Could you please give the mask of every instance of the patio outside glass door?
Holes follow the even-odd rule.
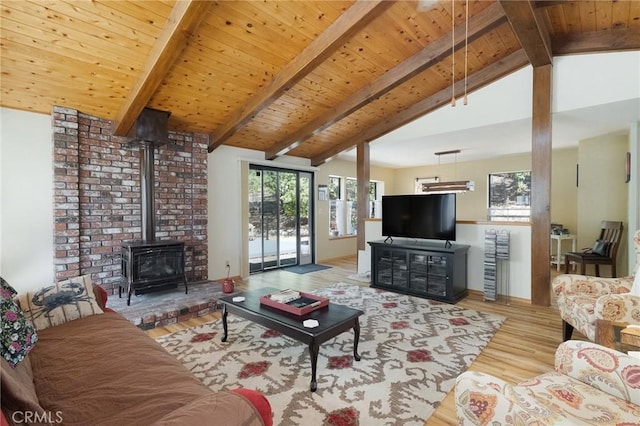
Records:
[[[311,263],[312,256],[311,245],[310,191],[311,191],[311,173],[292,170],[280,169],[257,165],[251,165],[249,171],[249,260],[251,273],[298,264]]]

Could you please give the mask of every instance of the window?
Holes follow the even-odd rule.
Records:
[[[357,217],[358,219],[357,205],[358,183],[356,179],[350,178],[346,178],[346,206],[347,224],[346,235],[357,235]]]
[[[489,175],[489,197],[488,220],[493,221],[530,221],[530,205],[531,179],[531,171],[519,171],[517,172],[511,172],[493,173]]]
[[[329,176],[329,181],[328,188],[330,207],[329,211],[330,221],[330,228],[329,233],[330,237],[335,237],[339,236],[338,225],[338,204],[341,199],[341,185],[342,179],[339,177]]]
[[[337,237],[357,234],[357,202],[358,186],[357,179],[347,177],[329,176],[328,190],[330,203],[329,216],[329,237]],[[381,203],[379,198],[381,195],[383,183],[370,181],[370,206],[369,217],[380,217],[381,213]]]

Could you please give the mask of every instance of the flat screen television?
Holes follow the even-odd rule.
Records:
[[[454,241],[456,237],[456,193],[449,194],[429,194],[391,195],[382,197],[382,235],[386,237],[400,237]]]

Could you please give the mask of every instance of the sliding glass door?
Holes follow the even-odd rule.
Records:
[[[303,265],[313,263],[312,248],[312,221],[311,217],[312,185],[312,173],[308,172],[299,172],[298,178],[299,184],[299,194],[300,204],[298,221],[299,225],[298,254],[299,252],[298,264]]]
[[[312,263],[312,222],[310,205],[312,198],[312,173],[276,168],[258,165],[249,165],[249,260],[251,273],[264,271],[270,269],[308,263]]]

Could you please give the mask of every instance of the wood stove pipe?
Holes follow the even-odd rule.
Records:
[[[155,180],[154,173],[155,147],[167,143],[168,127],[168,119],[170,112],[148,108],[144,108],[137,120],[132,130],[133,136],[132,142],[138,142],[140,147],[140,173],[141,185],[142,241],[155,242],[155,229],[156,225],[155,214]]]
[[[155,148],[153,143],[149,141],[143,140],[140,143],[140,168],[141,190],[142,240],[149,242],[155,241],[155,228],[156,224],[155,219],[154,162],[154,152]]]

